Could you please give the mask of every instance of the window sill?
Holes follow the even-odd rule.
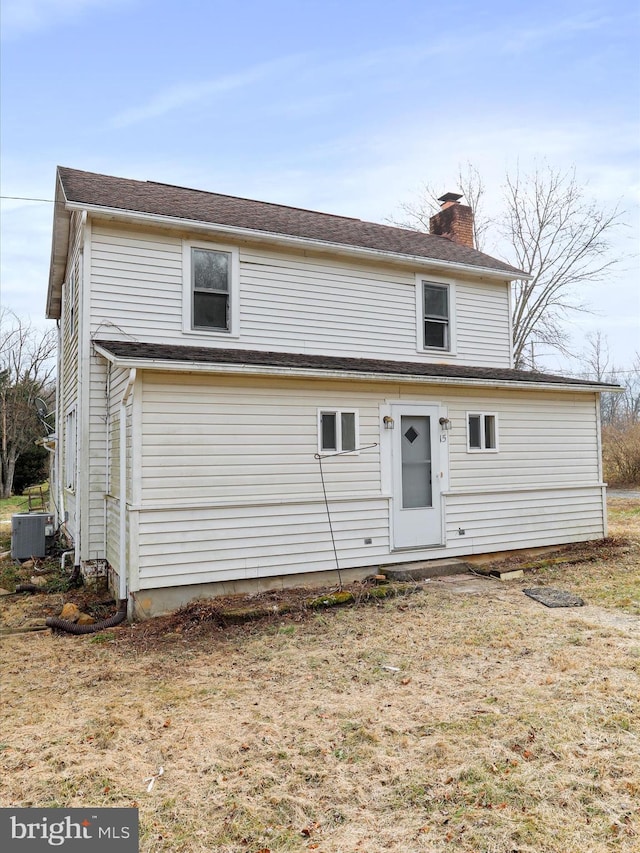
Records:
[[[193,329],[183,329],[182,335],[195,338],[230,340],[229,339],[237,340],[240,338],[240,334],[236,332],[219,330]]]
[[[451,357],[457,357],[457,351],[438,348],[436,347],[425,347],[423,348],[417,348],[417,352],[421,354],[433,355],[437,355]]]

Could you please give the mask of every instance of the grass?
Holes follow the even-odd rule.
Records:
[[[46,483],[30,487],[26,489],[23,495],[0,499],[0,521],[10,521],[13,514],[24,512],[46,510],[49,493],[49,485],[47,481]]]
[[[49,492],[49,482],[40,485],[29,487],[23,495],[0,499],[0,552],[10,551],[11,547],[11,519],[14,514],[32,511],[39,511],[46,510]],[[21,571],[19,566],[9,560],[0,562],[0,588],[13,590],[17,584],[30,581],[31,571]],[[58,561],[50,567],[52,568],[50,591],[62,590],[68,588],[64,584],[63,579],[57,576]]]
[[[611,533],[629,540],[593,562],[543,569],[532,579],[579,592],[588,607],[550,611],[521,594],[533,577],[508,582],[486,579],[482,594],[454,592],[450,583],[431,581],[421,594],[249,626],[202,625],[203,630],[145,637],[143,627],[119,628],[88,637],[17,635],[4,639],[0,766],[0,805],[136,806],[140,809],[142,853],[172,851],[361,853],[365,851],[495,853],[631,853],[640,847],[640,633],[632,605],[623,603],[640,564],[640,517],[632,504],[611,502]],[[150,793],[147,779],[158,776]]]

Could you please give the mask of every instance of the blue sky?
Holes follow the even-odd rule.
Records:
[[[614,3],[565,0],[522,5],[493,0],[444,4],[417,0],[245,0],[209,2],[152,0],[2,0],[2,118],[0,144],[3,195],[51,199],[56,164],[134,178],[155,180],[381,221],[399,214],[398,203],[411,200],[425,181],[445,191],[453,189],[459,165],[474,162],[487,183],[489,208],[497,207],[505,169],[529,169],[544,159],[555,168],[575,168],[589,195],[605,208],[619,203],[626,212],[615,250],[627,259],[605,284],[588,287],[583,295],[599,313],[581,316],[572,328],[576,352],[590,329],[606,332],[614,359],[621,365],[629,364],[640,345],[639,197],[640,193],[640,24],[637,0]],[[2,304],[43,325],[50,245],[51,204],[2,201]]]

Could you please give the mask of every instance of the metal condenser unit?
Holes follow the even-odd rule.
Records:
[[[12,540],[11,555],[13,559],[24,560],[34,557],[41,558],[46,557],[47,547],[54,533],[54,519],[52,514],[46,513],[19,513],[12,516]]]

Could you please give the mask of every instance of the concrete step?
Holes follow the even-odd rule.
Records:
[[[438,560],[419,561],[380,566],[380,572],[393,581],[402,581],[419,580],[442,576],[461,574],[469,572],[469,565],[463,561],[456,559],[440,559]]]

